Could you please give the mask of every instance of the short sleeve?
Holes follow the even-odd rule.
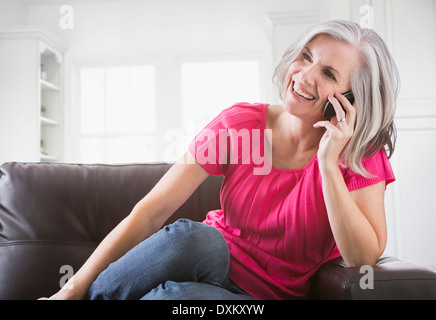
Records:
[[[261,127],[263,123],[267,105],[261,104],[239,103],[225,109],[198,133],[196,137],[189,143],[188,149],[198,163],[211,175],[224,175],[229,165],[230,147],[231,143],[230,141],[229,129],[233,129],[242,132],[241,129],[247,130],[257,127]]]
[[[395,177],[390,163],[384,150],[380,150],[375,154],[373,156],[362,159],[362,166],[373,176],[368,178],[353,172],[350,170],[343,170],[344,174],[344,179],[347,186],[350,191],[366,187],[377,183],[385,180],[386,186],[391,183],[395,181]]]

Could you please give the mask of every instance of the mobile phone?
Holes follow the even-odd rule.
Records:
[[[336,113],[333,106],[330,101],[327,101],[327,102],[324,107],[323,114],[324,117],[328,119],[329,119],[333,116],[337,114]],[[354,96],[352,92],[350,91],[347,92],[342,95],[345,96],[350,102],[352,105],[354,102]],[[341,106],[345,113],[346,112],[345,108],[341,105]]]

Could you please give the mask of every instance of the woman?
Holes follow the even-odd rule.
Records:
[[[133,210],[102,242],[83,266],[58,293],[50,298],[57,299],[285,299],[306,298],[309,288],[309,279],[324,262],[342,256],[348,266],[373,265],[383,252],[386,244],[386,229],[384,199],[386,185],[395,180],[385,150],[392,154],[394,147],[394,131],[393,120],[398,80],[396,67],[383,41],[373,31],[349,22],[333,21],[313,27],[290,47],[275,70],[274,76],[282,101],[280,106],[240,103],[222,111],[192,142],[184,160],[173,166],[149,194],[138,203]],[[158,231],[166,220],[190,195],[209,174],[224,175],[221,197],[222,210],[210,211],[204,223],[181,220]],[[253,154],[255,131],[260,139],[260,151],[270,145],[271,154],[266,159],[270,164],[270,170],[256,175],[253,170],[262,165],[254,158],[247,160],[242,149],[243,135],[249,135]],[[323,109],[327,100],[333,104],[336,115],[327,120],[323,116]],[[217,141],[223,131],[230,143],[225,149]],[[355,103],[351,104],[342,94],[350,90],[354,93]]]

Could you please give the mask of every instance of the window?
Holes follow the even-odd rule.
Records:
[[[174,131],[168,130],[165,136],[168,145],[163,152],[165,161],[175,161],[180,158],[187,149],[188,145],[195,135],[224,109],[238,102],[260,102],[260,73],[259,60],[238,60],[233,60],[210,61],[192,62],[183,62],[180,67],[181,73],[180,81],[181,91],[181,132],[177,130]]]
[[[170,68],[162,68],[163,61],[147,64],[136,61],[132,64],[116,61],[116,65],[104,62],[80,62],[77,70],[79,95],[77,109],[73,110],[76,127],[72,129],[75,133],[74,161],[81,163],[128,163],[137,162],[176,161],[186,150],[188,144],[201,129],[224,109],[237,102],[261,102],[260,59],[254,58],[233,58],[225,57],[219,60],[208,60],[204,58],[191,57],[180,62],[180,76]],[[166,104],[161,108],[157,107],[156,100]],[[158,70],[167,70],[165,74],[156,74]]]
[[[181,68],[181,97],[183,130],[190,133],[199,131],[223,110],[237,102],[260,102],[260,72],[258,60],[230,60],[228,61],[196,62],[182,63]]]
[[[79,73],[80,93],[80,110],[79,161],[83,163],[114,163],[155,161],[156,155],[156,143],[155,134],[156,130],[155,111],[155,71],[153,65],[123,65],[121,66],[113,66],[81,68]]]

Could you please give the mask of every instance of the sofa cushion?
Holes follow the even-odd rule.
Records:
[[[436,273],[426,268],[410,263],[402,261],[394,257],[388,256],[382,256],[371,269],[371,276],[368,271],[359,267],[346,267],[344,260],[341,257],[330,261],[323,265],[312,280],[313,298],[320,299],[357,300],[368,299],[372,300],[405,299],[417,299],[421,300],[426,299],[436,299]],[[365,286],[366,281],[371,281],[371,286]]]
[[[0,300],[15,299],[36,299],[43,296],[47,297],[59,290],[61,281],[64,281],[63,277],[70,277],[73,272],[77,271],[95,249],[97,245],[82,243],[28,240],[26,241],[16,241],[0,242]],[[63,266],[65,266],[71,269],[64,269]]]

